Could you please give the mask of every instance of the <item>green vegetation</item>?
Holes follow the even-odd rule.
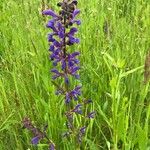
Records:
[[[150,0],[145,0],[79,0],[79,7],[82,11],[80,15],[82,22],[80,29],[79,36],[81,40],[80,46],[75,47],[81,51],[81,55],[80,59],[82,68],[80,73],[83,86],[83,93],[84,97],[90,98],[94,101],[93,108],[97,113],[96,117],[91,123],[81,149],[88,150],[150,150],[150,90],[149,83],[144,84],[144,68],[145,58],[150,46]],[[49,137],[52,138],[60,150],[76,150],[73,144],[60,136],[65,130],[64,119],[62,113],[64,102],[62,97],[58,97],[54,95],[55,88],[52,84],[50,70],[52,66],[48,56],[48,48],[46,36],[49,31],[45,27],[47,18],[41,15],[42,5],[41,0],[1,0],[0,5],[0,96],[0,150],[33,150],[37,148],[31,145],[31,134],[26,130],[23,131],[21,121],[23,117],[28,116],[35,122],[35,124],[41,127],[48,123],[48,129]],[[57,0],[47,0],[45,3],[45,10],[49,6],[56,9]],[[39,150],[46,150],[46,146],[42,144],[38,146]]]

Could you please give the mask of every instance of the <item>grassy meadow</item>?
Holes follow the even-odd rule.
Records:
[[[96,111],[96,117],[90,123],[81,150],[150,150],[150,89],[148,81],[150,74],[149,70],[150,62],[144,70],[146,56],[150,48],[150,0],[79,0],[78,8],[82,10],[80,16],[82,24],[79,28],[78,36],[82,42],[75,47],[81,52],[80,60],[81,62],[81,69],[80,74],[83,87],[83,97],[90,98],[94,101],[91,109]],[[38,147],[31,145],[31,133],[22,128],[22,122],[23,117],[28,116],[33,120],[36,125],[42,127],[48,122],[48,136],[54,140],[58,150],[78,150],[72,143],[62,138],[62,134],[66,128],[64,124],[65,119],[62,113],[64,106],[64,102],[63,97],[59,97],[55,95],[55,87],[51,82],[51,75],[50,70],[52,67],[49,57],[47,38],[47,33],[51,31],[46,29],[45,25],[48,18],[41,15],[41,10],[49,7],[57,10],[57,0],[45,0],[43,5],[41,0],[0,0],[0,150],[44,150],[48,148],[45,144],[39,144]],[[144,72],[147,71],[147,75],[144,79]],[[144,85],[144,80],[147,82]]]

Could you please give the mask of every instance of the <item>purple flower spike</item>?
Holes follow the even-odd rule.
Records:
[[[48,34],[48,41],[50,42],[54,42],[55,40],[53,37],[54,34],[52,33],[50,34]]]
[[[81,94],[81,86],[78,85],[79,81],[74,81],[75,79],[79,80],[80,78],[79,74],[80,66],[80,62],[78,57],[81,53],[76,51],[72,52],[73,48],[69,51],[69,47],[76,44],[80,43],[79,37],[76,37],[76,33],[78,32],[78,28],[76,26],[81,24],[81,20],[77,19],[76,18],[80,11],[77,7],[78,1],[76,0],[62,0],[62,2],[59,2],[57,5],[60,9],[59,13],[56,13],[52,10],[44,10],[41,14],[46,15],[53,17],[47,22],[46,27],[52,31],[48,35],[48,40],[50,56],[49,57],[52,62],[54,68],[51,69],[52,77],[53,83],[56,87],[56,95],[62,95],[65,97],[66,111],[65,115],[66,117],[66,122],[67,130],[65,136],[68,137],[72,136],[77,138],[80,145],[82,141],[86,131],[86,126],[82,124],[81,128],[77,128],[78,122],[75,122],[78,120],[82,123],[86,124],[90,121],[84,118],[89,118],[89,119],[94,118],[95,114],[94,111],[85,116],[87,108],[82,109],[86,104],[91,103],[91,100],[82,101]],[[48,148],[50,150],[56,150],[55,145],[48,137],[46,132],[47,124],[42,131],[34,126],[29,118],[25,118],[23,121],[24,128],[28,129],[33,135],[32,141],[31,139],[32,144],[36,145],[43,139],[47,140]],[[77,104],[74,106],[75,102]],[[80,117],[78,118],[76,120],[76,117]],[[84,119],[86,120],[80,120]],[[73,138],[68,138],[71,139]]]
[[[81,54],[79,53],[81,52],[75,52],[71,54],[72,59],[73,58]]]
[[[50,45],[50,46],[49,50],[53,52],[55,48],[54,45]]]
[[[61,47],[61,43],[55,40],[54,43],[53,41],[54,46],[59,47]]]
[[[69,41],[68,45],[73,45],[75,43],[79,43],[81,41],[77,38],[72,37],[74,36],[69,36]]]
[[[81,86],[77,86],[75,89],[65,94],[67,95],[65,97],[66,101],[64,102],[69,103],[72,99],[77,100],[78,100],[78,96],[82,95],[81,94]]]
[[[54,25],[55,25],[55,24],[54,20],[50,20],[47,24],[46,26],[47,28],[51,28],[53,31],[57,31]]]
[[[79,79],[78,80],[80,79],[80,75],[76,74],[74,75],[75,79]]]

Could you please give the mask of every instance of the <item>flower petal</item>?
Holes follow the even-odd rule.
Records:
[[[50,10],[45,10],[42,12],[44,15],[48,15],[54,17],[58,17],[57,13],[56,15],[54,11]]]
[[[39,136],[35,136],[37,137],[32,138],[31,143],[35,145],[37,145],[40,139]]]

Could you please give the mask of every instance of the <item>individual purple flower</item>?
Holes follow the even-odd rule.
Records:
[[[55,150],[55,145],[52,143],[50,143],[49,148],[49,150]]]
[[[60,21],[59,23],[58,21],[57,26],[58,32],[57,33],[60,39],[63,39],[65,36],[65,29]]]
[[[73,20],[80,12],[80,10],[79,9],[75,9],[72,15],[73,15]]]
[[[78,80],[80,79],[80,75],[78,74],[74,74],[75,79],[79,79]]]
[[[72,45],[76,43],[79,43],[81,41],[79,39],[72,36],[68,36],[69,40],[68,38],[68,43],[66,44],[71,45]]]
[[[94,111],[90,113],[87,115],[87,118],[92,119],[95,117],[96,112]]]
[[[73,86],[69,86],[73,83],[72,77],[74,77],[74,79],[79,79],[80,62],[78,58],[80,54],[79,52],[69,52],[68,47],[75,44],[78,44],[80,41],[78,37],[76,37],[76,33],[78,32],[76,25],[80,25],[81,24],[81,20],[75,18],[80,12],[79,8],[78,10],[77,8],[77,4],[78,4],[77,0],[64,0],[56,5],[61,8],[61,9],[58,14],[56,13],[52,10],[48,10],[42,11],[43,15],[47,15],[52,17],[50,21],[49,20],[46,26],[47,28],[51,29],[51,33],[48,34],[48,41],[49,45],[50,59],[52,62],[54,68],[51,70],[52,76],[53,81],[51,82],[57,87],[57,91],[56,94],[60,94],[64,96],[66,105],[67,111],[65,114],[67,119],[66,120],[66,124],[68,129],[67,133],[69,133],[69,137],[71,134],[75,134],[75,136],[78,136],[78,141],[81,142],[86,130],[86,127],[84,126],[78,129],[75,128],[74,119],[74,114],[82,114],[82,108],[86,103],[90,103],[90,101],[88,101],[76,104],[76,106],[73,106],[73,100],[78,101],[76,100],[81,100],[80,96],[81,94],[81,88],[78,84],[74,85],[74,89]],[[32,132],[33,136],[32,141],[31,139],[32,144],[37,145],[40,141],[40,140],[44,138],[48,140],[49,148],[49,150],[55,150],[55,146],[53,142],[47,137],[46,132],[46,127],[42,131],[35,127],[32,123],[27,117],[23,122],[25,128],[26,128]],[[92,112],[87,115],[88,118],[94,118],[95,114],[96,113]],[[82,118],[84,118],[84,115],[82,115]],[[64,82],[64,87],[63,85]]]
[[[76,113],[77,114],[82,114],[82,107],[91,102],[90,100],[84,101],[80,104],[80,103],[76,104],[76,106],[73,106],[73,100],[75,101],[79,100],[80,101],[81,90],[81,86],[77,85],[75,85],[73,89],[70,83],[73,83],[73,78],[79,80],[80,78],[79,74],[80,66],[80,62],[78,58],[78,56],[81,54],[77,51],[73,52],[69,52],[68,48],[73,45],[79,43],[80,41],[78,37],[76,37],[76,33],[78,32],[76,25],[80,25],[82,21],[76,18],[80,11],[81,10],[77,9],[77,4],[78,4],[77,0],[64,0],[64,1],[57,4],[61,9],[57,15],[53,10],[47,10],[43,12],[43,14],[51,16],[52,18],[47,24],[47,28],[49,28],[53,31],[48,35],[48,40],[50,45],[49,49],[50,53],[50,60],[51,60],[54,67],[51,71],[53,75],[52,74],[53,83],[57,88],[57,90],[56,94],[59,95],[59,94],[64,95],[65,99],[65,103],[67,104],[67,113],[65,113],[67,120],[66,119],[66,124],[68,129],[68,133],[72,133],[75,131],[78,136],[78,141],[81,142],[86,130],[86,127],[84,126],[77,131],[74,127],[74,119],[73,115]],[[91,111],[86,117],[90,118],[94,118],[95,113]],[[57,84],[57,79],[59,79],[58,82]],[[64,87],[63,85],[64,82]]]
[[[82,108],[81,110],[82,106],[81,104],[77,104],[73,110],[71,111],[77,113],[78,114],[82,114]]]
[[[78,100],[78,96],[82,95],[81,94],[81,86],[77,86],[76,88],[75,86],[75,89],[69,92],[67,92],[65,98],[66,96],[66,101],[64,102],[69,103],[72,99],[77,100]]]
[[[81,95],[81,86],[76,86],[75,89],[70,92],[71,98],[72,96],[74,100],[77,100],[79,98],[77,97]]]
[[[73,76],[80,68],[79,66],[73,66],[75,67],[71,67],[70,72]]]
[[[73,26],[67,34],[69,36],[74,36],[75,34],[78,30],[78,29],[74,27]]]
[[[78,79],[79,79],[79,74],[78,76],[77,71],[81,68],[78,66],[79,62],[79,61],[76,57],[81,53],[77,52],[75,52],[73,53],[68,55],[68,73]]]
[[[83,142],[82,141],[82,139],[86,131],[87,126],[86,128],[86,126],[82,127],[81,127],[78,132],[77,138],[79,143]]]
[[[32,138],[31,142],[33,145],[37,145],[39,142],[40,138],[41,137],[37,136],[33,138]]]
[[[76,56],[80,55],[80,52],[73,52],[70,56],[71,58],[75,58]]]

